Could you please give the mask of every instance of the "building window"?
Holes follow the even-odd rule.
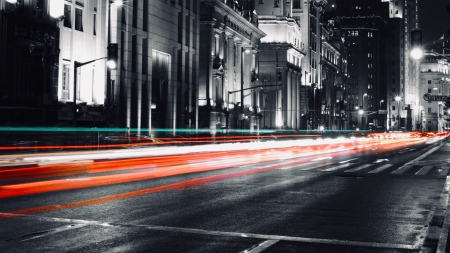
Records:
[[[395,110],[395,106],[392,106],[392,110]]]
[[[94,12],[93,19],[93,35],[96,35],[96,15]]]
[[[83,17],[83,10],[78,8],[76,8],[75,17],[75,30],[79,31],[83,31],[82,19]]]
[[[275,8],[280,7],[280,5],[279,0],[275,0],[274,3],[274,7],[277,7]]]
[[[264,0],[259,0],[259,4],[264,4]]]
[[[71,23],[71,6],[67,4],[65,4],[64,7],[64,27],[71,28],[72,28]]]
[[[431,93],[431,88],[428,88],[428,93]]]
[[[138,2],[137,0],[133,0],[133,8],[132,6],[133,10],[132,10],[133,12],[132,27],[137,28],[138,12]]]
[[[432,83],[431,80],[428,80],[428,84],[431,84]]]
[[[69,99],[69,85],[70,69],[70,65],[68,64],[63,64],[62,75],[62,89],[61,98],[64,99]]]
[[[428,113],[431,113],[431,108],[428,108]]]
[[[149,14],[148,9],[148,0],[144,0],[143,3],[143,31],[148,31],[148,18]]]

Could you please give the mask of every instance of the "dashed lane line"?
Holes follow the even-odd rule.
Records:
[[[355,168],[344,171],[346,172],[354,172],[370,167],[374,165],[375,164],[365,164],[360,166],[359,166]]]
[[[327,172],[332,171],[334,171],[342,168],[347,167],[355,163],[347,163],[345,164],[344,164],[337,166],[322,170],[323,171]]]
[[[378,173],[392,166],[392,164],[386,164],[378,168],[368,172],[369,173]]]
[[[397,169],[390,173],[393,174],[401,174],[413,167],[413,164],[405,164],[405,165]]]
[[[428,173],[431,169],[433,166],[425,166],[423,167],[418,171],[414,174],[418,175],[424,175]]]

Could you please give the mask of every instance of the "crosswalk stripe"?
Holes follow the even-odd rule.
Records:
[[[408,170],[412,167],[414,166],[411,164],[406,164],[396,170],[390,173],[393,174],[401,174]]]
[[[350,165],[354,163],[347,163],[345,164],[344,164],[337,166],[322,170],[323,171],[328,171],[326,172],[331,171],[332,171],[346,167],[350,166]]]
[[[392,166],[392,164],[386,164],[378,168],[368,172],[369,173],[378,173]]]
[[[348,170],[344,171],[347,172],[355,172],[363,169],[369,167],[373,166],[375,164],[365,164],[360,166],[359,166],[355,168]]]
[[[431,169],[433,166],[425,166],[423,167],[419,170],[419,171],[414,174],[418,175],[424,175],[428,173]]]

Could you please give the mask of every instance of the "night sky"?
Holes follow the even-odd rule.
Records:
[[[437,41],[444,33],[446,39],[450,37],[447,32],[447,30],[450,30],[450,13],[447,12],[446,9],[450,4],[450,0],[419,0],[419,28],[423,30],[423,41],[424,45]],[[327,9],[331,8],[331,4],[335,4],[336,0],[328,0],[327,5]]]

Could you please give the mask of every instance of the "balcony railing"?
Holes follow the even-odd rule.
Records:
[[[236,3],[232,0],[223,0],[226,5],[228,6],[237,13],[239,14],[255,26],[258,27],[258,17],[253,12],[253,10],[243,10],[243,7],[237,3]]]

